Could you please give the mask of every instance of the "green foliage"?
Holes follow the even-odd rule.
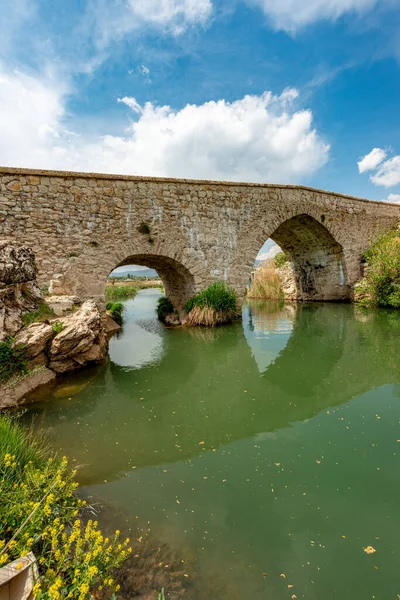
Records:
[[[38,309],[35,311],[28,312],[22,315],[22,321],[24,326],[26,327],[30,325],[34,322],[43,321],[49,318],[54,318],[55,314],[52,308],[45,303],[42,300],[39,304]]]
[[[56,322],[52,323],[52,336],[53,338],[61,332],[63,328],[64,323],[62,322]]]
[[[150,226],[146,222],[142,222],[138,228],[138,232],[142,234],[150,234],[151,230]]]
[[[106,301],[123,300],[129,299],[135,297],[138,291],[138,287],[128,286],[110,286],[106,288]]]
[[[120,325],[122,325],[123,319],[122,315],[124,308],[123,303],[119,302],[107,302],[106,307],[107,311],[109,311],[111,317]]]
[[[363,254],[363,259],[368,265],[366,274],[362,281],[357,284],[355,290],[355,298],[357,302],[367,306],[376,306],[396,308],[400,308],[400,230],[397,229],[384,232],[374,240],[369,249]]]
[[[185,311],[190,312],[194,307],[203,308],[213,308],[216,312],[221,312],[225,311],[230,312],[235,312],[237,301],[236,292],[221,281],[217,281],[209,286],[199,294],[191,298],[185,305]]]
[[[289,259],[285,252],[280,252],[274,257],[274,261],[276,268],[278,268],[282,266],[289,261]]]
[[[158,595],[158,599],[156,600],[165,600],[164,587]]]
[[[81,516],[85,503],[76,496],[75,472],[70,469],[66,458],[61,459],[52,457],[42,441],[35,442],[31,432],[27,432],[12,418],[0,415],[0,486],[1,492],[0,515],[0,567],[33,551],[37,560],[39,575],[35,582],[34,589],[35,600],[60,600],[67,598],[74,600],[87,600],[100,588],[106,588],[109,598],[118,589],[113,580],[113,572],[130,553],[129,540],[120,542],[118,530],[111,539],[104,538],[96,523],[90,520],[84,525]]]
[[[174,308],[172,303],[167,297],[163,296],[158,299],[157,306],[156,310],[158,318],[160,321],[164,322],[167,315],[172,313],[174,312]]]
[[[5,381],[16,374],[26,373],[27,368],[26,349],[22,346],[15,346],[15,338],[9,337],[4,341],[0,343],[0,382]]]

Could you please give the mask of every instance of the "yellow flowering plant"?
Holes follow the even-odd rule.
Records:
[[[83,521],[81,517],[85,502],[77,497],[76,492],[78,485],[75,481],[75,473],[68,465],[67,458],[58,459],[52,458],[38,448],[36,453],[26,452],[18,446],[20,442],[30,445],[30,440],[21,435],[21,427],[9,418],[0,416],[0,567],[32,551],[37,559],[39,575],[34,587],[34,600],[87,600],[98,589],[108,588],[111,597],[120,587],[114,583],[114,572],[131,552],[128,539],[121,541],[119,530],[110,539],[103,536],[96,521]]]

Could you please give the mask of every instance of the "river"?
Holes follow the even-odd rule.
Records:
[[[53,445],[80,467],[77,474],[84,494],[101,502],[122,519],[136,540],[135,556],[150,535],[181,559],[181,588],[173,598],[220,600],[285,600],[293,598],[312,600],[400,599],[399,555],[400,497],[400,312],[364,310],[353,305],[337,304],[278,305],[270,302],[253,301],[243,306],[243,322],[217,329],[166,328],[154,317],[159,290],[140,291],[134,300],[126,301],[124,330],[110,341],[110,361],[106,365],[66,378],[54,390],[30,406],[25,418],[50,432]],[[170,565],[160,559],[157,569],[168,569]],[[364,552],[370,545],[376,552]]]

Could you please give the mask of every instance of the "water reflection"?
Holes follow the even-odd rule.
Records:
[[[219,329],[165,329],[148,313],[157,296],[144,291],[128,307],[128,320],[123,335],[112,343],[110,363],[92,372],[72,377],[39,403],[31,406],[29,414],[54,432],[54,444],[83,467],[79,473],[86,492],[119,507],[132,528],[137,525],[176,548],[187,548],[197,562],[197,582],[188,590],[187,599],[270,598],[285,600],[293,594],[313,600],[362,600],[369,597],[397,597],[397,531],[400,525],[398,509],[398,471],[400,404],[398,397],[400,378],[400,315],[395,312],[361,310],[350,305],[321,304],[289,306],[250,303],[243,308],[243,323]],[[377,547],[377,559],[366,556],[362,548],[370,544]]]

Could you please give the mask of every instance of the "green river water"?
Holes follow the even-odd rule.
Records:
[[[159,290],[142,290],[135,299],[126,302],[124,331],[110,341],[110,363],[67,379],[28,409],[27,417],[50,432],[53,445],[80,466],[78,474],[84,495],[102,501],[134,536],[137,555],[149,535],[181,558],[182,571],[177,575],[187,588],[182,598],[217,600],[284,600],[293,598],[313,600],[400,599],[400,468],[400,313],[393,311],[366,311],[349,304],[278,305],[254,300],[243,307],[243,323],[216,329],[166,328],[156,320],[154,311]],[[171,568],[161,558],[158,570]],[[377,551],[367,554],[364,549],[370,545]]]

